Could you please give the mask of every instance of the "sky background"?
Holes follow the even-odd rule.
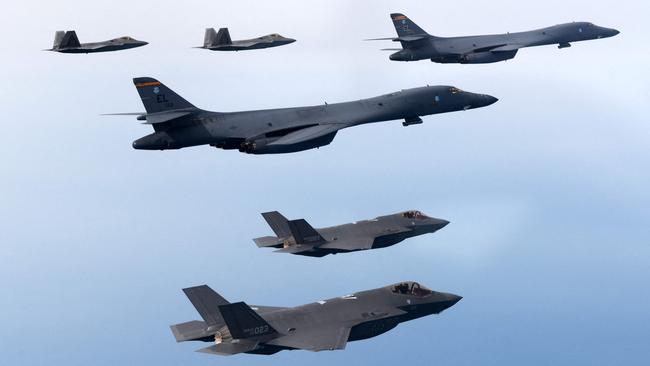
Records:
[[[0,157],[0,365],[244,365],[421,364],[450,365],[646,365],[650,356],[650,128],[647,113],[650,97],[648,1],[457,1],[453,2],[391,1],[115,1],[107,2],[69,1],[27,1],[4,4],[0,17],[4,41],[0,67],[3,136]],[[397,121],[343,130],[329,147],[290,155],[254,156],[204,147],[162,152],[133,150],[130,142],[151,132],[132,117],[101,117],[101,113],[143,111],[131,77],[156,77],[192,103],[208,110],[229,111],[310,105],[364,98],[409,87],[442,84],[499,97],[499,103],[484,109],[425,117],[425,124],[405,128]],[[416,280],[433,289],[462,295],[464,299],[445,313],[405,324],[375,339],[350,343],[345,351],[312,353],[303,351],[283,352],[269,357],[246,355],[222,358],[192,352],[209,344],[176,343],[167,325],[200,318],[180,289],[206,283],[230,300],[288,307],[406,280]],[[621,30],[616,38],[578,43],[562,51],[553,46],[523,49],[514,60],[490,65],[439,65],[427,61],[394,64],[380,48],[395,46],[387,42],[361,42],[365,38],[394,35],[388,13],[402,11],[433,35],[446,36],[511,32],[582,20]],[[444,230],[385,249],[316,259],[274,254],[256,247],[250,238],[272,234],[259,213],[277,209],[290,218],[305,218],[317,228],[368,218],[413,208],[452,222]],[[202,44],[204,27],[228,26],[234,40],[276,32],[299,41],[282,48],[240,53],[217,53],[189,48]],[[76,29],[82,43],[128,35],[151,43],[145,47],[116,53],[77,55],[49,53],[55,30]]]

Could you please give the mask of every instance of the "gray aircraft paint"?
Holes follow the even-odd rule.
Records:
[[[402,119],[404,126],[422,123],[420,116],[479,108],[495,103],[498,99],[488,95],[466,92],[452,86],[430,86],[404,90],[372,98],[349,102],[303,107],[223,113],[206,111],[196,107],[153,78],[143,77],[134,79],[134,83],[145,107],[147,113],[122,113],[122,115],[138,115],[138,119],[152,125],[155,132],[133,142],[134,149],[155,150],[178,149],[191,146],[208,145],[224,149],[233,149],[252,154],[272,154],[296,152],[316,148],[330,144],[339,130],[363,124]]]
[[[218,33],[212,28],[207,28],[205,32],[203,46],[195,47],[216,51],[238,51],[259,49],[275,47],[286,45],[294,42],[297,40],[291,38],[287,38],[275,33],[252,39],[240,40],[231,40],[228,28],[220,28]]]
[[[396,244],[408,238],[438,231],[446,226],[449,222],[445,220],[429,217],[418,211],[408,211],[336,226],[314,229],[304,220],[288,220],[278,212],[269,212],[261,214],[277,235],[257,238],[253,240],[259,247],[278,248],[277,252],[316,257],[321,257],[331,254],[343,253],[362,250],[385,248]]]
[[[51,48],[46,50],[63,53],[93,53],[115,51],[139,47],[149,44],[147,42],[134,39],[128,36],[122,37],[100,42],[88,43],[80,43],[75,31],[56,31],[52,50]]]
[[[401,283],[290,308],[285,307],[249,306],[242,302],[230,303],[206,285],[187,288],[183,290],[203,319],[177,324],[170,327],[177,342],[192,341],[210,342],[214,344],[197,351],[217,355],[228,355],[243,353],[269,355],[284,350],[303,350],[316,351],[345,349],[347,342],[371,338],[387,332],[403,322],[442,312],[462,299],[459,295],[432,291],[415,282],[406,281]]]
[[[598,26],[587,22],[573,22],[530,31],[501,34],[455,37],[437,37],[429,34],[403,14],[395,13],[390,15],[397,33],[398,38],[378,38],[370,40],[390,40],[401,43],[403,49],[385,49],[387,50],[400,50],[389,57],[392,61],[413,61],[429,59],[433,62],[444,63],[479,64],[503,61],[514,58],[520,48],[556,44],[561,48],[571,47],[571,42],[591,40],[610,37],[620,34],[618,30]]]

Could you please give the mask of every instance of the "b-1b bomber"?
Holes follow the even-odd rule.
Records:
[[[530,31],[501,34],[454,37],[438,37],[429,34],[403,14],[395,13],[391,15],[398,38],[377,38],[369,40],[390,40],[401,43],[402,49],[384,49],[397,52],[392,54],[389,58],[394,61],[415,61],[429,59],[433,62],[442,63],[479,64],[490,63],[508,60],[515,57],[519,49],[528,47],[557,44],[559,48],[566,48],[571,46],[571,42],[591,40],[611,37],[619,34],[619,30],[597,26],[588,22],[581,22],[567,23]]]
[[[245,302],[231,303],[206,285],[187,288],[183,290],[203,320],[196,320],[170,326],[176,342],[195,341],[207,342],[213,344],[197,351],[215,355],[253,354],[270,355],[285,350],[300,350],[319,351],[344,349],[349,342],[371,338],[387,332],[404,322],[439,313],[454,305],[463,298],[453,294],[433,291],[415,282],[408,281],[396,284],[295,307],[248,306]]]
[[[192,146],[207,145],[227,150],[236,150],[250,154],[272,154],[291,153],[320,147],[330,144],[340,130],[364,124],[401,119],[404,126],[423,123],[421,116],[485,107],[494,103],[499,99],[489,95],[467,92],[452,86],[429,86],[404,90],[372,98],[349,102],[303,107],[223,113],[207,111],[196,107],[157,80],[149,77],[141,77],[133,80],[147,113],[117,113],[123,115],[137,115],[137,119],[153,126],[155,132],[133,142],[133,149],[158,150],[179,149]]]
[[[277,236],[260,237],[253,240],[260,247],[277,248],[276,252],[315,257],[322,257],[329,254],[333,254],[389,247],[409,238],[429,233],[433,233],[445,227],[449,222],[445,220],[429,217],[421,212],[413,210],[379,217],[369,220],[360,221],[326,228],[314,229],[305,219],[288,220],[278,212],[268,212],[261,214]]]

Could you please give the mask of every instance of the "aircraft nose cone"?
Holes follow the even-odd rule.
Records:
[[[440,300],[438,300],[440,305],[442,309],[441,311],[445,310],[453,306],[457,303],[462,299],[462,297],[454,294],[448,293],[440,293],[441,295]]]
[[[132,147],[135,149],[138,149],[139,145],[138,145],[137,141],[135,141],[132,143]]]
[[[485,102],[484,106],[488,106],[493,104],[497,102],[498,100],[499,99],[490,95],[483,95]]]
[[[615,36],[621,33],[619,32],[621,31],[619,31],[615,29],[611,29],[610,36]]]
[[[434,223],[438,228],[439,229],[441,229],[447,226],[450,222],[446,220],[442,219],[436,219],[435,218]]]
[[[451,305],[449,306],[452,306],[459,302],[461,299],[462,301],[462,296],[454,295],[455,294],[450,294],[450,300],[449,300]]]

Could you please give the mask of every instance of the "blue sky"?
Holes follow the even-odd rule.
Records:
[[[220,4],[216,3],[159,1],[96,3],[76,1],[45,2],[30,1],[14,4],[0,14],[0,28],[6,36],[0,71],[4,139],[0,149],[0,363],[23,365],[179,365],[276,365],[337,363],[476,365],[528,364],[533,365],[645,365],[650,354],[650,246],[650,162],[647,108],[649,100],[647,4],[643,1],[526,3],[513,1],[435,3],[372,1],[329,1]],[[101,113],[142,111],[131,77],[154,76],[196,105],[209,110],[228,111],[307,105],[350,100],[427,84],[445,84],[498,97],[500,101],[489,108],[424,118],[425,124],[404,129],[398,121],[344,130],[329,147],[292,155],[252,156],[205,147],[166,152],[135,151],[130,142],[151,131],[131,118],[99,117]],[[465,298],[445,313],[405,324],[378,338],[349,344],[345,352],[284,352],[271,357],[243,356],[220,358],[191,352],[204,344],[176,344],[167,325],[199,318],[180,289],[205,282],[233,301],[292,306],[403,280],[416,280],[436,290],[457,293]],[[425,62],[402,64],[389,62],[382,43],[363,43],[360,39],[394,34],[387,13],[401,10],[432,34],[446,36],[523,30],[582,19],[621,30],[621,35],[560,50],[553,46],[525,49],[512,61],[488,65],[441,65]],[[453,222],[443,230],[382,250],[317,259],[278,255],[256,248],[250,238],[271,234],[259,213],[273,209],[322,227],[415,208]],[[204,27],[229,26],[234,39],[276,32],[299,40],[283,48],[248,53],[220,54],[188,48],[201,44]],[[54,30],[75,28],[82,42],[128,35],[151,42],[145,48],[101,55],[68,55],[40,52],[51,45]]]

